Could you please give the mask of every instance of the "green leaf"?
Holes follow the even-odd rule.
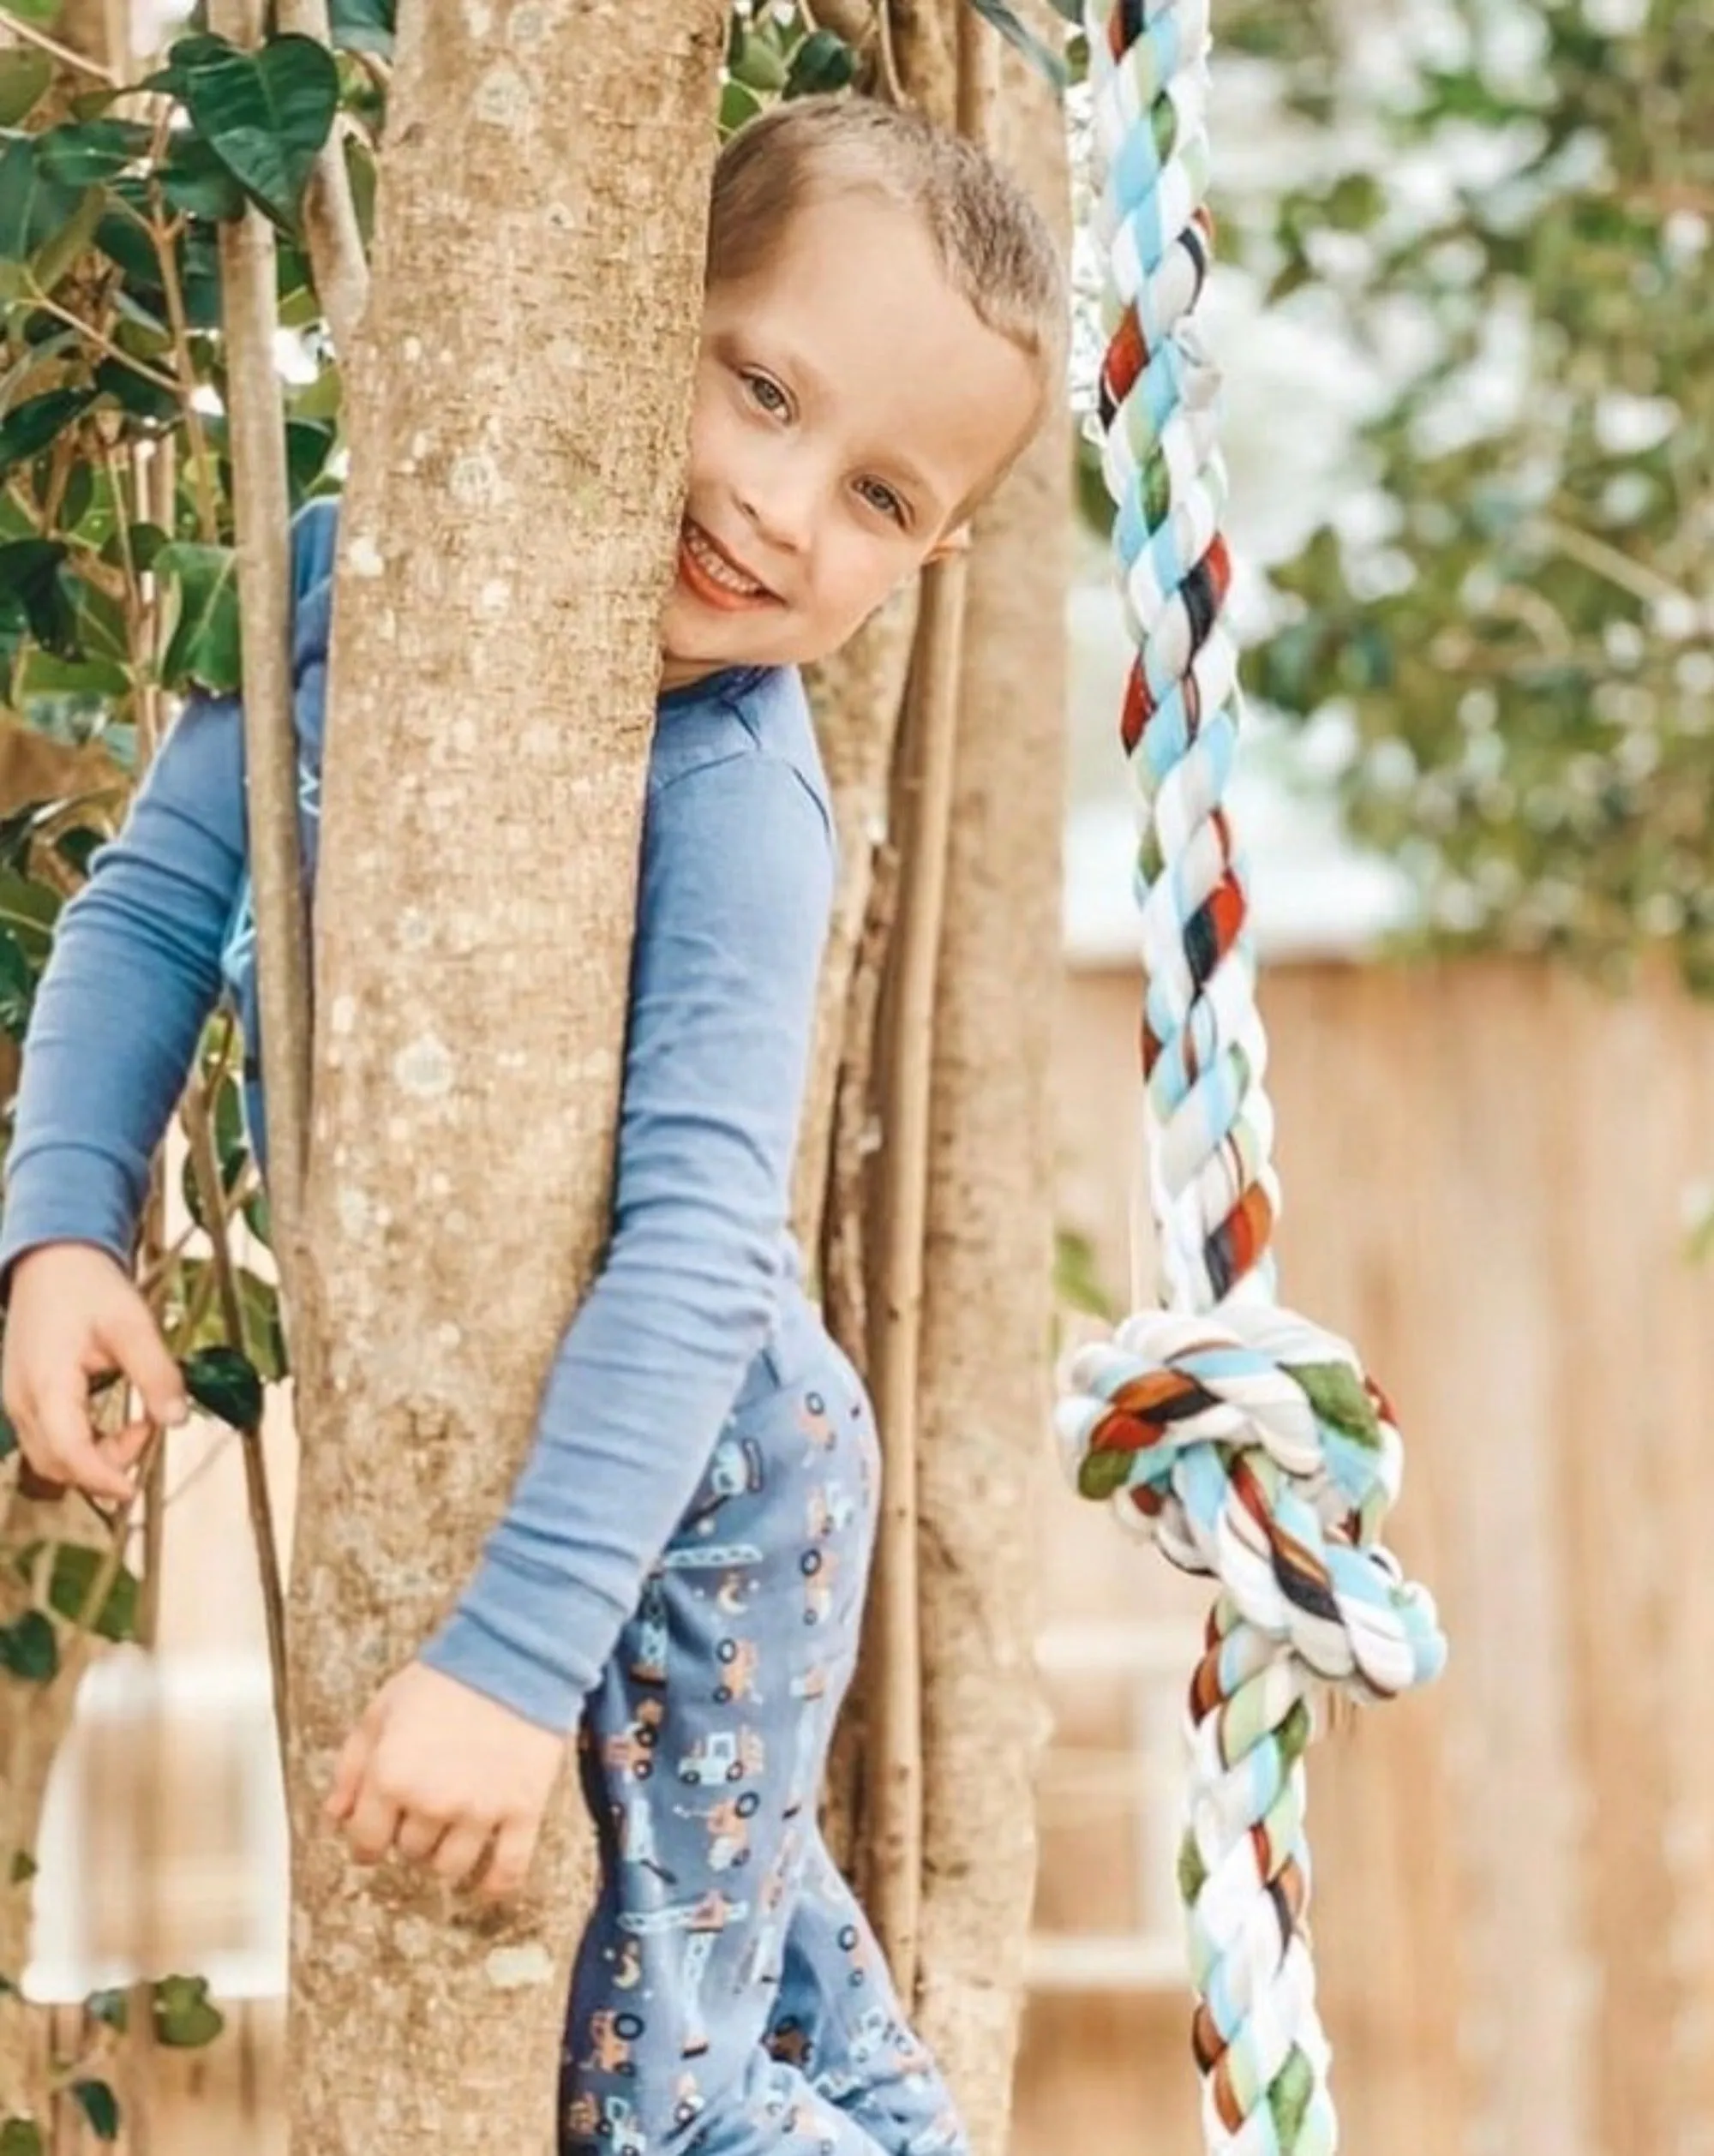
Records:
[[[180,1363],[191,1398],[201,1406],[243,1434],[252,1434],[260,1427],[263,1409],[263,1387],[261,1377],[248,1357],[229,1345],[202,1349]]]
[[[91,388],[55,388],[16,404],[0,422],[0,475],[39,454],[87,410],[98,393]]]
[[[0,1667],[27,1682],[46,1684],[55,1677],[59,1666],[57,1638],[51,1620],[40,1611],[27,1610],[10,1626],[0,1626]]]
[[[783,90],[789,73],[784,57],[773,41],[752,32],[741,39],[735,55],[728,64],[732,79],[758,93],[772,93]]]
[[[106,833],[86,825],[78,825],[57,835],[54,841],[55,852],[79,876],[87,876],[92,855],[106,841]]]
[[[0,869],[0,927],[15,937],[27,958],[39,966],[45,963],[51,943],[53,930],[63,903],[58,893],[47,884],[24,877],[12,870]]]
[[[37,249],[30,264],[30,274],[41,290],[51,294],[87,255],[102,212],[104,191],[97,188],[86,191],[69,215],[58,224]]]
[[[75,189],[104,185],[147,155],[153,141],[153,129],[139,123],[109,118],[80,123],[66,123],[36,136],[38,166],[53,181]]]
[[[9,1868],[10,1881],[14,1885],[28,1884],[38,1876],[39,1867],[33,1855],[29,1852],[21,1849],[15,1852]]]
[[[51,81],[52,63],[46,53],[28,46],[0,51],[0,127],[15,128],[36,105]]]
[[[329,12],[332,42],[337,49],[390,56],[393,48],[395,28],[395,7],[393,0],[332,0]]]
[[[338,366],[326,364],[315,380],[292,395],[290,408],[292,417],[309,422],[331,422],[336,420],[342,404],[342,382]]]
[[[18,1447],[15,1428],[3,1410],[0,1410],[0,1463],[17,1451]]]
[[[20,677],[23,698],[60,696],[109,700],[123,698],[131,689],[131,680],[126,669],[105,659],[64,660],[33,648],[25,656]]]
[[[1321,1364],[1287,1367],[1287,1373],[1301,1387],[1320,1420],[1358,1443],[1373,1447],[1380,1444],[1381,1428],[1378,1414],[1359,1377],[1346,1364],[1336,1362]]]
[[[79,192],[55,181],[38,169],[32,137],[15,136],[0,154],[0,261],[27,263],[42,244],[63,230],[79,207]]]
[[[209,1998],[207,1980],[199,1977],[171,1976],[158,1981],[153,1987],[153,2015],[157,2040],[171,2048],[198,2048],[213,2042],[225,2028],[225,2018]]]
[[[152,293],[159,293],[161,282],[160,261],[149,231],[129,207],[105,207],[93,235],[94,243],[140,288]],[[115,198],[111,195],[105,200],[111,205]]]
[[[1016,47],[1059,93],[1063,93],[1069,76],[1064,57],[1052,51],[1020,21],[1005,0],[967,0],[984,20]]]
[[[129,1995],[124,1990],[117,1988],[99,1991],[91,1994],[85,2001],[85,2011],[96,2021],[122,2034],[126,2032],[129,2022]]]
[[[229,693],[239,686],[242,671],[235,551],[230,548],[175,542],[161,548],[153,565],[155,573],[172,584],[177,602],[175,626],[161,668],[166,686],[173,688],[192,681],[215,693]]]
[[[100,362],[94,373],[94,383],[97,392],[111,397],[125,411],[153,425],[165,426],[177,422],[183,407],[179,394],[141,374],[135,368],[111,356]]]
[[[244,193],[218,154],[199,135],[181,130],[173,136],[171,153],[161,169],[162,189],[172,207],[189,216],[216,221],[235,219],[243,213]]]
[[[50,292],[87,239],[81,217],[82,196],[38,170],[31,136],[15,136],[0,155],[0,263],[31,263],[42,285]],[[76,243],[70,255],[66,242]]]
[[[97,2139],[111,2142],[118,2139],[121,2118],[120,2105],[112,2088],[105,2081],[82,2080],[73,2082],[70,2093],[83,2111]]]
[[[33,538],[0,545],[0,633],[10,627],[27,630],[45,649],[68,658],[79,656],[75,608],[59,575],[69,550],[60,542]]]
[[[332,129],[339,97],[337,64],[327,49],[309,37],[288,35],[273,39],[255,53],[244,53],[213,39],[187,40],[173,49],[175,66],[184,53],[181,94],[200,135],[236,182],[277,224],[289,230],[294,225],[313,165]]]
[[[55,1543],[47,1590],[49,1604],[56,1613],[73,1624],[80,1623],[106,1553],[91,1545]],[[116,1644],[135,1638],[140,1592],[136,1577],[122,1566],[90,1627],[99,1637]],[[15,1567],[24,1579],[32,1578],[46,1544],[38,1542],[26,1546],[15,1555]]]
[[[855,72],[855,57],[842,39],[829,30],[818,30],[800,45],[793,56],[782,93],[788,99],[839,91],[849,84]]]
[[[337,442],[337,429],[327,422],[309,422],[295,418],[285,423],[289,473],[294,507],[298,506],[321,476]]]
[[[719,109],[718,123],[722,135],[728,135],[738,131],[758,116],[763,108],[760,101],[753,93],[734,81],[728,81],[722,88]]]
[[[0,2156],[44,2156],[45,2145],[40,2129],[33,2120],[14,2116],[0,2126]]]
[[[37,970],[30,966],[11,930],[0,925],[0,1027],[11,1040],[21,1044],[27,1029],[39,977]],[[0,1459],[15,1446],[0,1446]]]

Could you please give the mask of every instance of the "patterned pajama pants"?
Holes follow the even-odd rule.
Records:
[[[905,2021],[868,1925],[822,1843],[816,1814],[829,1738],[854,1662],[875,1520],[878,1453],[868,1399],[851,1365],[824,1339],[810,1370],[782,1385],[760,1361],[738,1399],[695,1500],[653,1574],[584,1718],[582,1765],[602,1843],[602,1888],[578,1961],[567,2025],[560,2113],[561,2156],[964,2156],[967,2143],[943,2082]]]

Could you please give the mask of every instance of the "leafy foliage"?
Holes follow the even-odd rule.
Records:
[[[1714,231],[1714,8],[1708,0],[1459,0],[1413,14],[1414,35],[1366,42],[1328,8],[1288,11],[1248,0],[1225,29],[1228,48],[1274,70],[1281,113],[1298,118],[1299,167],[1224,202],[1225,249],[1267,281],[1280,315],[1316,324],[1330,379],[1359,369],[1378,382],[1353,463],[1301,554],[1277,575],[1278,615],[1250,673],[1259,693],[1333,746],[1354,829],[1412,870],[1437,939],[1566,955],[1621,979],[1651,948],[1669,953],[1693,986],[1714,990],[1714,886],[1709,873],[1714,771],[1714,320],[1706,304]]]

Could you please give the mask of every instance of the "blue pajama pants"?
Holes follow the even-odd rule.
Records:
[[[578,1959],[566,2028],[560,2104],[560,2156],[965,2156],[967,2142],[942,2080],[905,2020],[870,1928],[822,1842],[816,1816],[829,1740],[855,1662],[876,1514],[879,1456],[868,1398],[850,1364],[823,1334],[809,1366],[782,1384],[763,1356],[746,1382],[693,1501],[654,1572],[587,1710],[581,1739],[584,1782],[601,1838],[602,1886]]]

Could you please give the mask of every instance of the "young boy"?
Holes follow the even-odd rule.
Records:
[[[662,626],[662,691],[649,777],[611,1244],[547,1381],[532,1454],[477,1572],[419,1658],[387,1683],[344,1750],[328,1810],[360,1860],[398,1856],[504,1895],[519,1886],[572,1728],[602,1844],[603,1887],[580,1957],[566,2037],[562,2147],[624,2156],[752,2156],[789,2146],[840,2156],[926,2156],[964,2146],[944,2087],[903,2021],[869,1931],[820,1842],[814,1812],[829,1734],[854,1664],[874,1523],[877,1452],[868,1400],[806,1295],[786,1225],[790,1174],[835,868],[828,789],[795,667],[836,649],[902,580],[947,548],[1042,421],[1065,332],[1064,278],[1049,235],[1022,195],[979,154],[909,115],[866,102],[811,99],[779,107],[726,147],[715,180],[684,525]],[[130,1277],[147,1165],[223,985],[256,1040],[239,713],[229,701],[188,709],[63,925],[30,1029],[0,1243],[10,1295],[3,1393],[27,1459],[45,1476],[123,1498],[149,1428],[186,1413],[178,1374]],[[320,505],[294,533],[297,714],[306,776],[319,772],[335,512]],[[90,1423],[88,1380],[112,1368],[135,1385],[147,1420],[105,1438]]]

